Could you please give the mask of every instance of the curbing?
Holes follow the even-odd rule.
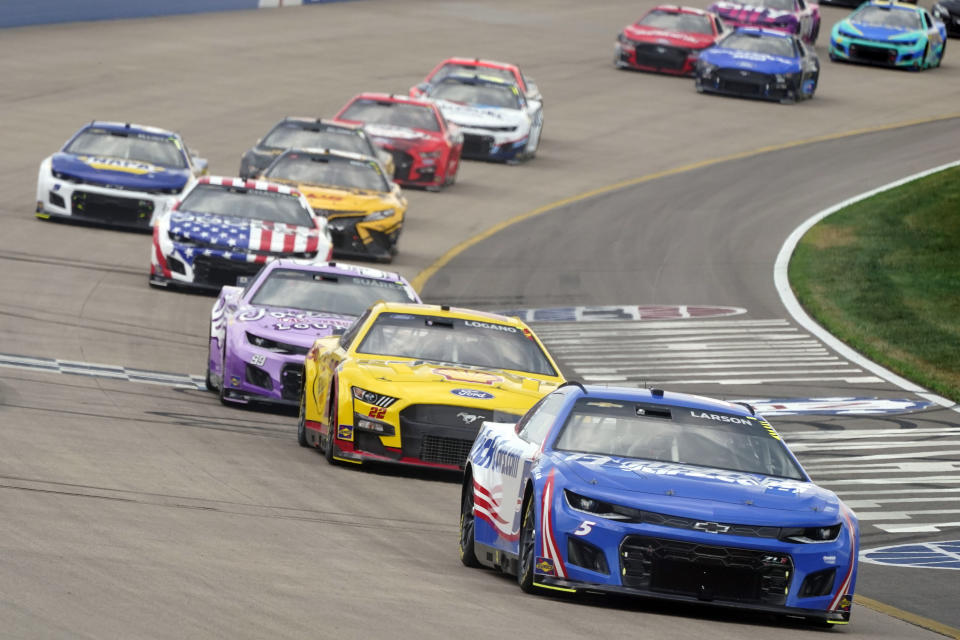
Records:
[[[795,297],[789,284],[788,275],[789,260],[802,236],[819,221],[842,209],[880,193],[899,187],[907,183],[950,168],[960,166],[960,161],[955,161],[923,171],[857,195],[819,212],[808,219],[791,233],[782,246],[776,260],[774,270],[774,282],[782,303],[796,322],[842,356],[900,388],[956,412],[960,412],[960,407],[950,400],[933,393],[868,359],[838,339],[822,327],[805,312]]]

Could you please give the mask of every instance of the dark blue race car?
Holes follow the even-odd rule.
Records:
[[[845,624],[849,619],[857,572],[858,526],[854,513],[831,492],[813,483],[771,425],[747,406],[657,390],[623,389],[568,383],[538,402],[517,424],[484,423],[465,466],[460,523],[460,556],[466,566],[488,566],[516,575],[521,589],[626,593],[689,602],[701,602],[803,617],[818,623]]]
[[[794,35],[770,30],[754,28],[741,28],[722,39],[717,45],[701,53],[695,71],[695,86],[698,92],[708,92],[793,103],[799,100],[812,98],[817,88],[820,66],[819,61],[812,47],[805,44]]]

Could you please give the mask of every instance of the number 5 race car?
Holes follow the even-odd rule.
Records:
[[[805,618],[816,624],[847,624],[857,575],[858,525],[853,513],[832,493],[813,483],[771,425],[747,406],[655,390],[592,387],[568,383],[546,397],[516,424],[484,424],[465,465],[460,521],[460,555],[465,566],[491,566],[516,575],[522,590],[596,591],[649,596],[684,602],[724,605]]]
[[[544,395],[563,382],[552,359],[530,329],[518,319],[451,307],[380,302],[369,309],[344,335],[318,339],[306,357],[298,436],[300,445],[323,448],[328,460],[350,462],[381,461],[456,470],[462,468],[482,422],[489,420],[516,420]]]

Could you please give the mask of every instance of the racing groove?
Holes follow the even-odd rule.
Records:
[[[32,215],[37,164],[85,120],[102,117],[177,128],[220,174],[235,171],[239,155],[283,115],[330,114],[358,90],[405,90],[445,55],[473,53],[522,62],[547,96],[546,136],[537,161],[517,168],[468,162],[455,188],[440,195],[414,193],[396,267],[410,277],[463,239],[523,211],[614,181],[777,142],[939,114],[956,102],[960,67],[950,64],[930,75],[830,66],[817,99],[795,108],[696,96],[688,80],[615,72],[610,65],[613,34],[646,8],[633,2],[454,2],[374,1],[286,10],[32,28],[5,32],[0,40],[5,80],[0,90],[7,142],[0,158],[2,237],[0,249],[0,353],[164,372],[202,372],[210,299],[150,290],[145,286],[149,237],[36,222]],[[4,369],[0,371],[0,571],[14,579],[0,582],[2,634],[11,637],[450,637],[483,637],[520,630],[528,637],[625,636],[643,629],[657,637],[768,638],[768,620],[642,603],[519,598],[511,581],[463,569],[456,557],[457,478],[398,471],[337,469],[296,445],[291,417],[222,408],[209,394],[107,378]],[[574,297],[576,278],[569,272],[540,291],[516,291],[528,272],[473,266],[473,280],[456,268],[439,273],[433,283],[467,297],[496,282],[522,305]],[[877,638],[930,637],[922,631],[860,608],[847,636]],[[764,193],[772,177],[762,168],[741,174],[775,235],[791,222],[775,222],[785,190]],[[855,183],[874,179],[856,166],[862,151],[831,172]],[[698,178],[671,207],[679,212],[713,188]],[[925,152],[914,149],[888,158],[887,172],[921,160]],[[610,245],[595,246],[593,229],[576,235],[585,252],[609,253]],[[762,302],[750,307],[756,318],[782,317]],[[776,626],[778,637],[809,637],[809,630]],[[655,300],[647,291],[620,291],[626,297]],[[792,171],[811,162],[798,150]],[[919,135],[942,138],[946,126]],[[561,243],[568,228],[547,237]],[[827,9],[828,24],[843,12]]]

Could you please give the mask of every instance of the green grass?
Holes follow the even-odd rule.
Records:
[[[789,278],[795,294],[808,313],[833,334],[870,359],[908,379],[953,401],[960,402],[960,167],[955,167],[864,200],[827,217],[810,229],[797,246],[789,266]]]

